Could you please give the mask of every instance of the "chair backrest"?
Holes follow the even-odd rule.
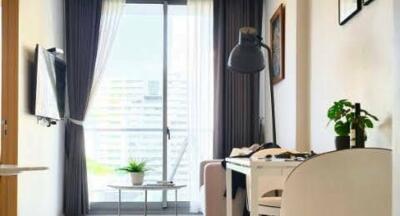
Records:
[[[353,149],[334,152],[326,153],[311,159],[298,166],[288,177],[285,183],[285,188],[283,193],[281,215],[286,216],[367,216],[371,215],[387,216],[391,216],[391,195],[392,189],[391,166],[391,151],[384,149]]]

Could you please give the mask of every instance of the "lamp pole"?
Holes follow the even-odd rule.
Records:
[[[273,72],[272,65],[272,52],[270,47],[260,41],[260,46],[266,49],[267,51],[268,64],[270,89],[271,110],[272,120],[272,129],[273,143],[277,145],[276,132],[275,112],[275,106],[273,82],[273,77],[272,70]]]

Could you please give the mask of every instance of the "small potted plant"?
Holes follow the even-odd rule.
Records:
[[[131,177],[131,180],[133,185],[142,185],[143,183],[145,172],[149,170],[148,169],[146,163],[146,162],[134,160],[131,160],[126,167],[123,167],[118,170],[121,170],[130,173]]]
[[[374,126],[373,121],[378,121],[378,118],[365,110],[361,109],[359,117],[355,114],[355,106],[350,101],[346,99],[341,100],[337,101],[328,109],[327,115],[329,119],[329,123],[334,122],[334,129],[337,135],[335,141],[337,151],[338,150],[346,149],[350,148],[350,132],[357,127],[363,132],[364,136],[364,142],[367,138],[365,131],[368,128],[373,128]]]

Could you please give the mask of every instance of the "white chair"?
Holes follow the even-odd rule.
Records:
[[[277,197],[275,193],[277,191],[282,191],[284,182],[287,177],[274,177],[268,176],[270,177],[261,177],[259,180],[259,186],[260,190],[258,196],[260,199],[255,201],[259,204],[258,211],[261,215],[279,216],[281,197]],[[297,153],[296,151],[286,149],[282,148],[274,148],[262,150],[252,155],[252,159],[262,158],[268,155],[274,156],[282,153],[290,151],[290,152]],[[248,189],[248,200],[250,204],[252,202],[250,192]],[[249,187],[251,187],[248,182]]]
[[[285,182],[280,215],[285,216],[387,216],[391,216],[391,191],[392,187],[391,164],[391,151],[383,149],[353,149],[326,153],[311,159],[298,166],[289,176]]]

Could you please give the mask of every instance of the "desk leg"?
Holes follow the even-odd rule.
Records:
[[[226,210],[227,216],[232,216],[232,208],[233,204],[232,195],[232,170],[227,168],[226,171]]]
[[[259,200],[258,193],[259,193],[258,188],[258,179],[259,179],[257,170],[256,169],[252,169],[251,171],[250,180],[250,204],[250,215],[253,216],[259,216],[258,211],[258,198]]]
[[[145,190],[145,196],[144,211],[144,215],[147,216],[147,190]]]
[[[118,216],[122,215],[121,214],[121,191],[119,188],[118,193],[118,198],[119,196],[118,201]]]

